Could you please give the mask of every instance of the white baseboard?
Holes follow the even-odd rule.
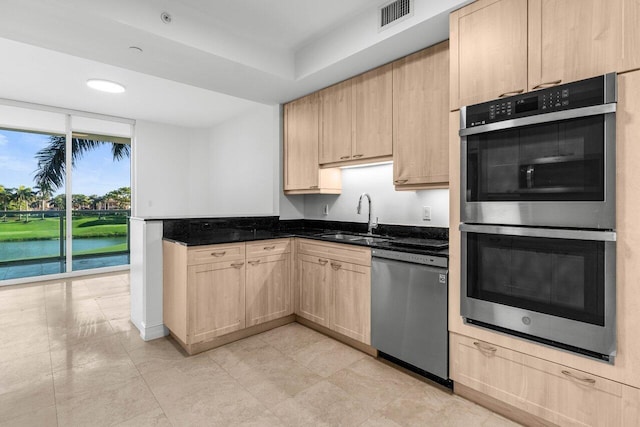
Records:
[[[145,341],[149,341],[163,337],[169,335],[169,331],[163,324],[147,327],[143,323],[143,327],[139,329],[141,338]]]

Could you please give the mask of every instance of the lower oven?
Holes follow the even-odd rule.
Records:
[[[489,328],[582,354],[612,363],[616,353],[615,231],[603,231],[461,224],[462,248],[461,313],[467,323]]]

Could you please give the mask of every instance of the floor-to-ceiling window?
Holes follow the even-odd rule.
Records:
[[[52,138],[65,138],[64,135],[45,134],[12,130],[0,130],[0,220],[0,280],[14,279],[22,277],[62,273],[66,271],[65,254],[65,215],[64,204],[60,201],[65,197],[60,192],[60,187],[64,193],[65,178],[63,173],[60,178],[59,186],[51,187],[37,179],[38,165],[38,156]]]
[[[110,267],[129,265],[129,235],[128,218],[131,213],[131,181],[130,160],[132,125],[126,121],[119,122],[73,115],[34,111],[0,105],[0,113],[9,111],[0,120],[0,284],[36,276],[44,276]],[[43,117],[47,118],[39,125],[33,121]]]
[[[77,153],[82,153],[82,157],[77,159],[72,172],[72,227],[73,249],[72,256],[73,270],[81,270],[125,264],[129,264],[129,244],[128,221],[131,204],[130,171],[130,141],[109,136],[80,134],[74,133],[73,146]]]

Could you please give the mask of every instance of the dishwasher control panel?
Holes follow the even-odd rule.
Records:
[[[388,259],[411,263],[420,264],[444,268],[448,268],[448,259],[444,257],[411,253],[376,249],[372,249],[372,257]]]

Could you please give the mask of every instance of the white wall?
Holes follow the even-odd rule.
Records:
[[[342,169],[342,195],[304,195],[304,219],[311,219],[360,222],[366,223],[368,214],[367,207],[363,206],[361,216],[355,212],[360,195],[365,192],[369,193],[372,199],[372,218],[378,217],[380,223],[386,224],[449,227],[449,190],[395,191],[393,184],[393,171],[392,164],[379,165],[356,168]],[[422,206],[431,206],[431,221],[422,220]],[[329,204],[329,215],[323,215],[322,210],[325,204]]]
[[[208,157],[209,144],[207,132],[199,129],[188,128],[143,121],[137,121],[136,126],[133,159],[132,184],[134,190],[133,201],[134,215],[141,218],[159,217],[208,215],[207,206],[202,204],[201,195],[208,194],[208,168],[198,160]]]
[[[135,216],[142,218],[224,216],[263,216],[278,215],[280,210],[280,148],[281,130],[280,107],[276,105],[260,105],[211,129],[186,128],[143,121],[137,121],[134,149],[134,196]]]
[[[248,112],[214,127],[210,132],[210,151],[208,156],[209,182],[209,211],[212,216],[267,216],[279,214],[280,182],[280,105],[261,105]]]

